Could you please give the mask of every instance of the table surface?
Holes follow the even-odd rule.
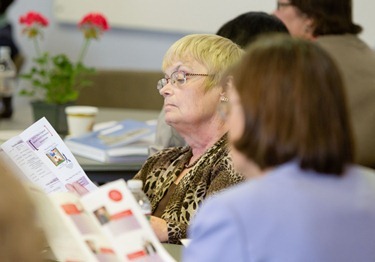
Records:
[[[171,244],[164,243],[162,244],[166,250],[177,262],[182,261],[182,258],[184,246],[183,245]]]
[[[76,156],[77,160],[90,178],[94,181],[100,184],[120,178],[124,178],[126,180],[132,177],[141,167],[142,163],[104,163],[78,156]],[[29,102],[25,101],[24,103],[18,103],[14,113],[11,119],[0,119],[0,140],[4,139],[7,136],[15,136],[33,123],[32,111]],[[128,118],[143,121],[157,119],[160,111],[154,110],[145,110],[118,108],[100,108],[96,119],[96,123],[101,123],[106,122],[123,120]]]
[[[117,121],[125,119],[130,118],[143,121],[153,119],[157,119],[158,115],[160,111],[156,110],[141,110],[137,109],[117,108],[99,108],[99,111],[96,120],[97,123],[111,121]],[[33,122],[32,109],[28,101],[29,100],[21,100],[21,102],[19,101],[15,108],[14,114],[11,119],[0,119],[0,130],[22,130],[30,126]]]

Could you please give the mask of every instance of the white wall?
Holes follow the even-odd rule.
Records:
[[[219,25],[223,24],[239,14],[245,12],[242,10],[251,10],[256,11],[260,10],[269,12],[273,10],[275,4],[274,0],[203,0],[191,0],[187,1],[183,0],[163,0],[159,1],[151,0],[55,0],[54,11],[56,18],[60,21],[74,23],[78,22],[83,15],[94,10],[99,10],[110,19],[111,24],[119,27],[143,29],[161,30],[171,32],[216,32]]]
[[[92,42],[85,60],[86,64],[100,68],[118,68],[135,69],[158,70],[160,67],[163,55],[170,45],[188,32],[184,32],[176,33],[146,30],[129,29],[123,28],[114,28],[103,35],[102,39],[97,42]],[[18,42],[23,51],[29,59],[34,53],[32,43],[21,34],[21,29],[18,23],[19,16],[31,10],[34,10],[42,13],[50,20],[51,24],[45,35],[45,48],[52,53],[63,52],[73,57],[77,56],[78,50],[81,45],[82,40],[82,36],[75,24],[62,24],[57,22],[53,14],[53,0],[16,0],[9,12],[9,18],[12,20],[15,27],[15,35]],[[364,26],[365,32],[360,36],[372,46],[375,46],[375,31],[373,10],[375,10],[375,1],[354,0],[354,20]],[[217,15],[210,16],[211,13],[216,13],[220,10],[225,13],[226,7],[221,5],[221,1],[216,1],[217,4],[212,6],[211,10],[206,10],[206,19],[212,24],[212,18]],[[154,10],[161,16],[175,19],[176,16],[160,9]],[[276,0],[253,0],[256,1],[264,1],[264,6],[270,7],[275,5]],[[232,0],[233,5],[238,1],[244,2],[242,0]],[[221,21],[217,26],[218,29],[222,23]],[[273,10],[263,10],[269,12]],[[30,65],[26,63],[26,68]],[[205,23],[203,20],[199,23]]]
[[[99,41],[93,41],[88,51],[85,61],[86,64],[100,68],[118,68],[159,70],[163,55],[169,46],[184,34],[133,30],[131,29],[118,29],[114,28],[105,33]],[[56,53],[61,52],[66,53],[72,57],[76,57],[83,40],[81,32],[77,29],[76,25],[69,25],[57,23],[54,18],[52,10],[53,4],[53,0],[16,0],[10,9],[8,15],[12,22],[15,28],[14,34],[19,45],[29,59],[35,54],[32,43],[26,37],[21,34],[21,28],[18,22],[19,16],[24,14],[29,11],[34,10],[40,12],[50,20],[51,24],[46,31],[43,43],[46,49],[52,53]],[[28,62],[25,67],[30,67]]]

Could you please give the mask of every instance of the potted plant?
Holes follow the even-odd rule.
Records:
[[[104,31],[108,30],[109,28],[106,18],[101,14],[97,13],[88,13],[78,24],[78,28],[83,32],[84,40],[77,61],[73,62],[67,55],[63,54],[52,55],[48,52],[43,52],[40,48],[39,42],[43,39],[43,29],[47,27],[49,23],[47,19],[39,13],[35,12],[29,12],[19,18],[20,24],[24,26],[22,31],[29,39],[33,41],[36,55],[33,59],[33,64],[29,72],[22,74],[21,78],[31,81],[31,86],[21,89],[20,94],[33,97],[32,105],[35,121],[44,115],[58,132],[64,134],[67,130],[67,126],[65,112],[65,107],[74,103],[78,97],[81,89],[91,84],[86,77],[96,69],[84,66],[83,61],[89,45],[92,39],[98,39]]]

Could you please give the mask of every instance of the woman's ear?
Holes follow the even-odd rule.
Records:
[[[305,28],[304,31],[305,36],[304,36],[306,39],[313,40],[315,39],[314,33],[315,29],[315,24],[314,19],[306,16],[304,24]]]
[[[228,92],[228,89],[229,91],[232,87],[233,89],[234,81],[233,76],[229,75],[225,76],[221,82],[222,82],[222,86],[223,90],[221,94],[222,95],[226,95],[224,94]]]

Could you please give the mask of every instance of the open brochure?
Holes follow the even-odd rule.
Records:
[[[58,261],[128,261],[141,262],[175,261],[164,248],[157,238],[150,225],[124,181],[121,179],[104,185],[93,191],[81,197],[69,192],[63,192],[47,194],[33,185],[29,185],[29,191],[37,206],[38,218],[54,255]]]
[[[65,184],[69,183],[78,182],[83,186],[90,191],[97,187],[87,176],[82,168],[74,156],[54,129],[47,120],[46,118],[42,118],[18,135],[11,138],[5,142],[0,147],[0,158],[3,158],[7,164],[6,168],[10,169],[21,178],[34,183],[48,193],[55,192],[66,192]]]
[[[151,144],[153,144],[155,138],[156,122],[151,122],[151,123],[129,119],[126,119],[106,128],[98,130],[76,137],[68,137],[65,142],[69,148],[74,154],[102,162],[112,163],[121,162],[144,162],[148,156],[148,149]]]

